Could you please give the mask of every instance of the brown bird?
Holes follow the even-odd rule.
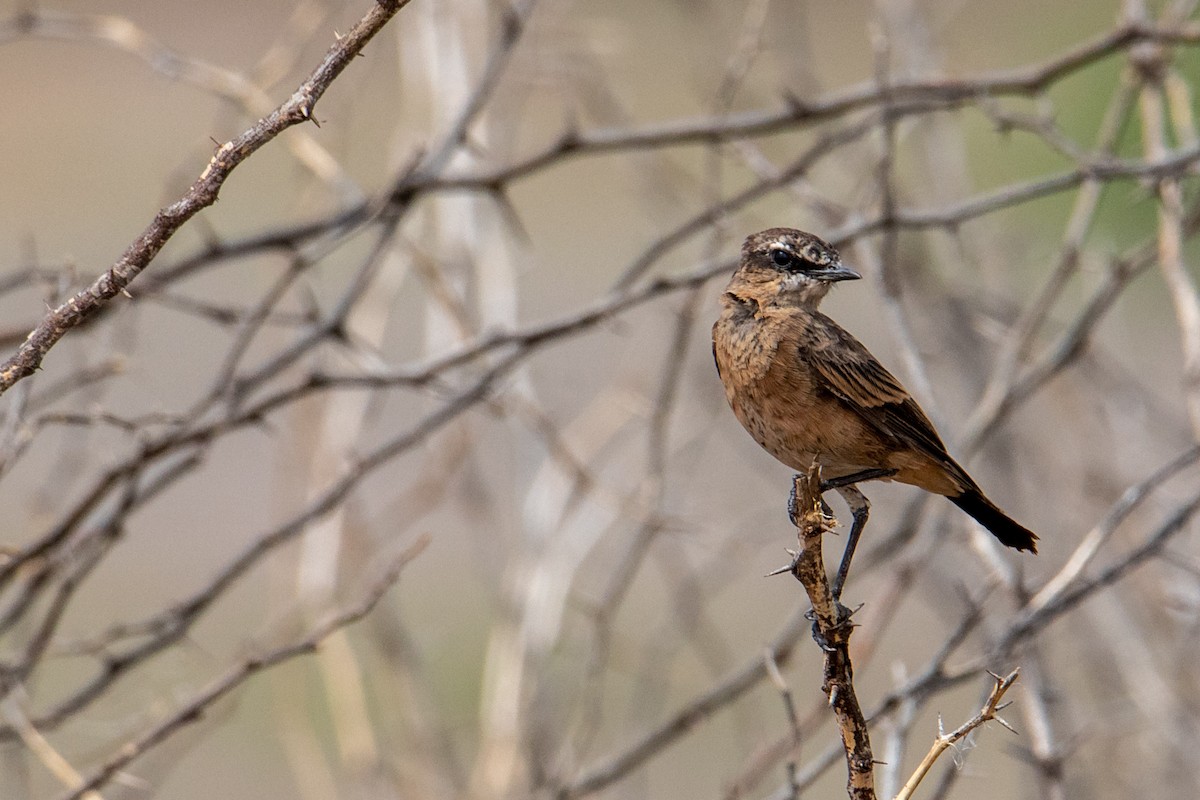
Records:
[[[1000,510],[949,453],[928,417],[899,382],[858,340],[817,309],[835,282],[862,277],[842,264],[836,249],[815,235],[788,228],[773,228],[749,236],[743,245],[740,263],[721,298],[722,311],[713,328],[713,353],[729,404],[742,425],[765,450],[790,468],[805,472],[816,459],[821,465],[825,488],[837,488],[850,506],[854,519],[843,560],[834,583],[834,597],[839,597],[857,540],[866,521],[869,504],[853,484],[870,479],[896,480],[945,496],[1011,548],[1036,552],[1036,536]]]

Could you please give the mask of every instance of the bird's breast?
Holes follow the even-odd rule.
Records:
[[[803,353],[813,344],[805,339],[810,331],[795,314],[777,317],[724,313],[713,328],[714,353],[729,404],[738,420],[760,446],[782,463],[799,472],[808,469],[815,459],[821,463],[827,477],[855,473],[876,463],[877,436],[864,431],[863,421],[830,394]]]
[[[714,327],[714,353],[724,386],[727,399],[736,417],[755,440],[776,458],[795,469],[805,469],[816,454],[809,445],[813,444],[814,410],[806,400],[816,391],[811,374],[796,357],[798,343],[794,334],[782,320],[730,313],[722,315]]]

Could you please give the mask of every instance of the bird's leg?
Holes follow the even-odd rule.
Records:
[[[869,503],[864,495],[855,487],[858,482],[889,477],[895,474],[897,470],[885,468],[870,468],[846,475],[823,480],[820,487],[822,493],[831,489],[837,490],[846,501],[851,511],[853,520],[842,559],[831,588],[833,599],[839,602],[842,589],[846,580],[853,555],[869,514]],[[794,483],[789,504],[789,511],[794,525],[798,511],[796,507],[795,486]],[[829,508],[822,497],[822,506],[828,512]]]
[[[853,484],[833,486],[847,503],[852,515],[852,523],[846,544],[843,556],[831,588],[832,596],[835,602],[840,601],[841,592],[847,578],[851,562],[860,537],[868,517],[870,504],[864,494]]]
[[[832,489],[836,489],[870,480],[889,477],[895,474],[898,470],[883,468],[871,468],[843,476],[821,481],[820,492],[823,493]],[[789,518],[793,525],[799,525],[800,510],[797,506],[798,500],[794,481],[789,494],[788,508]],[[827,516],[832,516],[832,510],[822,496],[821,499],[822,509]]]
[[[847,486],[870,480],[889,477],[896,473],[897,469],[877,468],[871,468],[847,475],[822,481],[821,486],[822,492]]]
[[[883,468],[871,468],[850,474],[821,481],[820,493],[833,489],[838,491],[849,505],[853,520],[845,550],[832,587],[833,600],[838,601],[848,573],[851,560],[869,513],[869,503],[864,495],[854,486],[859,482],[888,477],[895,474],[898,470]],[[798,527],[801,513],[796,492],[796,485],[794,481],[789,495],[788,512],[792,524]],[[797,554],[793,553],[792,564],[768,573],[768,577],[793,571]],[[823,511],[832,518],[832,511],[822,496],[821,501]]]
[[[836,489],[847,503],[852,514],[852,523],[843,556],[831,588],[833,599],[838,602],[848,574],[851,561],[869,514],[869,502],[856,485],[860,482],[893,476],[897,470],[885,468],[871,468],[847,475],[829,479],[822,482],[821,492],[831,489]]]

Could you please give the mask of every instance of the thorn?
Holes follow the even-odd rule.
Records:
[[[763,577],[770,577],[786,573],[790,573],[794,568],[799,557],[799,552],[785,547],[785,551],[791,558],[791,562],[786,566],[773,571]]]
[[[1017,731],[1005,720],[998,716],[994,716],[993,719],[1000,724],[1005,728],[1015,735],[1019,735]]]

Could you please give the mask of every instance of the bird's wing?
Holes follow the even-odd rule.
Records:
[[[898,380],[856,339],[827,317],[821,316],[822,336],[816,337],[807,355],[826,388],[881,434],[906,446],[927,454],[956,472],[960,470],[950,456],[932,423]]]

